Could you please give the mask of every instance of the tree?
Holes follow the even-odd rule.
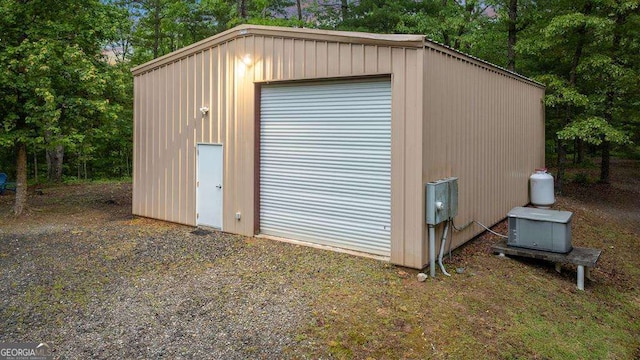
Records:
[[[215,34],[226,29],[236,23],[244,22],[247,17],[254,16],[253,5],[259,3],[243,0],[238,2],[222,0],[123,0],[118,4],[122,9],[127,9],[135,20],[133,26],[132,42],[134,49],[134,63],[142,63],[166,54]],[[238,22],[238,18],[245,19]]]
[[[517,51],[516,47],[519,34],[522,32],[540,16],[539,1],[527,0],[491,0],[486,3],[490,6],[486,11],[488,16],[491,20],[485,23],[479,31],[483,34],[475,39],[479,43],[477,55],[485,59],[505,67],[509,70],[516,72]]]
[[[301,0],[296,0],[296,7],[298,19],[299,21],[303,21],[302,4]]]
[[[590,67],[584,72],[588,76],[595,75],[587,80],[595,80],[594,89],[594,95],[604,99],[604,101],[596,102],[598,110],[602,113],[602,123],[599,141],[590,142],[597,145],[600,141],[601,151],[601,160],[600,182],[609,184],[610,164],[610,150],[612,144],[624,144],[630,142],[630,138],[624,130],[626,117],[640,112],[639,102],[631,103],[626,99],[633,98],[634,94],[640,93],[640,69],[638,62],[640,56],[637,30],[640,23],[640,2],[636,1],[609,2],[609,6],[605,8],[606,14],[613,23],[610,35],[605,43],[610,45],[604,47],[603,53],[585,62]]]
[[[1,0],[0,5],[0,25],[3,36],[0,45],[0,62],[5,70],[0,73],[0,110],[4,116],[2,120],[3,131],[0,135],[0,146],[14,148],[16,152],[17,189],[14,210],[16,214],[22,213],[26,207],[27,147],[49,142],[49,146],[63,146],[76,143],[83,135],[78,130],[90,120],[110,112],[109,100],[102,96],[107,84],[102,75],[106,64],[101,57],[101,41],[109,30],[104,5],[98,1],[21,1]]]
[[[144,52],[145,56],[137,60],[137,62],[144,62],[148,60],[156,58],[170,51],[163,43],[167,36],[163,22],[167,23],[172,19],[166,20],[169,6],[172,2],[169,0],[131,0],[122,4],[130,9],[136,21],[132,42],[138,56]]]
[[[334,7],[326,7],[326,14],[336,19],[336,28],[345,30],[381,33],[407,32],[410,27],[403,27],[403,13],[416,12],[418,5],[404,0],[398,1],[376,0],[363,0],[357,3],[349,4],[344,2],[340,3],[336,3]]]
[[[546,17],[540,18],[533,31],[528,32],[528,37],[519,42],[518,48],[530,57],[535,57],[536,65],[536,70],[540,75],[536,78],[547,85],[547,94],[545,98],[545,104],[547,108],[547,137],[555,140],[558,163],[558,171],[556,177],[557,184],[556,191],[562,193],[566,162],[567,146],[565,140],[557,135],[558,131],[564,128],[578,117],[586,108],[589,104],[588,97],[580,91],[577,85],[578,79],[578,67],[582,59],[586,44],[590,42],[600,24],[591,15],[592,5],[590,0],[586,0],[578,3],[566,1],[546,4],[547,8],[545,13]]]
[[[340,29],[386,33],[401,33],[424,34],[429,38],[448,46],[468,52],[472,52],[475,45],[475,37],[479,29],[483,27],[489,19],[485,12],[489,5],[481,1],[445,0],[435,0],[419,2],[408,0],[393,1],[389,0],[362,0],[349,5],[348,11],[343,13],[342,20],[337,23],[336,27]],[[332,15],[331,7],[326,13]],[[333,9],[334,18],[338,17]],[[325,23],[331,24],[331,20]]]
[[[547,128],[549,137],[555,139],[558,158],[558,191],[562,193],[569,140],[577,144],[576,152],[580,158],[584,148],[582,144],[600,145],[602,152],[601,181],[608,182],[608,165],[610,144],[624,144],[630,140],[621,120],[626,116],[637,116],[638,108],[629,105],[629,100],[637,86],[637,63],[632,60],[637,57],[637,34],[628,25],[626,20],[638,11],[637,1],[601,3],[589,0],[579,2],[569,1],[542,3],[546,10],[535,26],[535,31],[527,32],[527,38],[519,43],[517,48],[535,60],[534,71],[538,73],[537,78],[547,84]]]
[[[108,17],[111,21],[113,30],[111,39],[107,39],[107,50],[113,52],[115,62],[125,62],[130,60],[133,50],[132,46],[134,29],[136,19],[134,15],[134,8],[132,4],[129,0],[109,0],[105,3],[108,5],[107,9],[109,13]]]

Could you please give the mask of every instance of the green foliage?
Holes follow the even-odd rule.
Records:
[[[247,23],[282,26],[302,26],[306,24],[302,21],[288,18],[287,8],[295,4],[293,1],[281,0],[262,0],[244,1],[244,13],[241,12],[240,1],[216,0],[119,0],[112,4],[122,10],[127,10],[130,14],[129,18],[136,20],[129,24],[129,32],[121,37],[130,37],[133,48],[132,62],[136,64],[142,63],[174,51],[242,23]]]
[[[545,105],[550,108],[565,107],[569,106],[583,108],[589,105],[589,100],[587,96],[581,93],[574,87],[569,84],[567,80],[555,75],[549,74],[534,77],[536,80],[546,85],[547,89],[547,93],[544,99]]]
[[[578,184],[585,185],[589,183],[589,177],[587,173],[581,172],[580,173],[576,173],[573,177],[573,182]]]
[[[555,158],[557,146],[574,140],[597,146],[604,141],[619,146],[614,150],[633,154],[640,139],[640,41],[636,31],[640,26],[640,1],[560,0],[518,0],[514,19],[512,0],[467,1],[309,0],[300,1],[302,15],[298,18],[295,0],[101,0],[48,2],[43,0],[23,2],[0,0],[0,61],[6,70],[0,74],[0,147],[11,150],[17,141],[28,143],[30,158],[44,164],[44,149],[62,145],[65,150],[65,175],[97,177],[128,176],[131,171],[133,97],[131,67],[191,44],[242,23],[299,27],[313,27],[371,32],[423,34],[431,39],[503,66],[507,66],[507,35],[510,28],[517,34],[515,45],[518,71],[547,85],[545,100],[549,159]],[[14,155],[10,151],[0,154],[0,167],[11,170]],[[112,52],[113,56],[105,61],[102,51]]]
[[[379,33],[399,33],[422,34],[429,38],[449,46],[466,51],[471,51],[475,46],[479,29],[488,24],[489,19],[484,13],[488,5],[479,1],[429,1],[417,2],[409,0],[396,1],[386,0],[363,0],[349,5],[347,16],[342,19],[340,7],[320,7],[315,10],[319,12],[316,17],[319,21],[321,27],[338,29]]]
[[[638,102],[633,100],[640,91],[640,52],[637,33],[640,11],[638,1],[607,2],[584,0],[580,1],[547,1],[537,3],[541,10],[524,33],[517,45],[518,54],[528,59],[524,70],[547,86],[545,101],[547,108],[547,136],[555,139],[557,145],[562,146],[569,140],[575,140],[594,145],[603,145],[603,156],[608,156],[608,145],[627,146],[637,139],[640,109]]]
[[[630,143],[630,138],[626,133],[615,128],[603,118],[599,117],[589,117],[591,118],[582,119],[574,121],[558,132],[558,138],[564,140],[570,140],[579,139],[587,143],[595,145],[599,145],[604,141],[616,144],[626,144]]]
[[[101,43],[114,35],[110,25],[108,8],[100,1],[60,1],[53,4],[41,1],[22,2],[4,1],[0,3],[0,27],[4,35],[0,44],[0,62],[6,70],[0,73],[0,109],[4,115],[1,124],[4,131],[0,132],[0,147],[11,148],[16,142],[26,143],[33,150],[62,146],[70,153],[81,151],[91,152],[95,135],[104,124],[115,122],[122,108],[117,102],[124,100],[122,79],[114,75],[113,69],[103,60]]]
[[[593,37],[600,38],[606,36],[607,29],[612,25],[612,20],[605,18],[591,15],[579,12],[573,12],[566,14],[562,14],[552,17],[546,27],[543,29],[542,34],[546,41],[540,43],[547,47],[551,47],[571,41],[571,37],[566,37],[567,32],[576,31],[583,27],[592,32]]]

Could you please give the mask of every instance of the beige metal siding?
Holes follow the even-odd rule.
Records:
[[[459,177],[459,213],[455,220],[458,227],[474,219],[491,226],[504,218],[511,208],[528,203],[528,178],[535,168],[544,166],[544,109],[542,103],[545,89],[528,81],[511,76],[497,70],[431,49],[426,49],[424,83],[425,92],[424,111],[422,181],[427,182],[451,176]],[[483,230],[474,225],[462,233],[455,233],[453,247],[459,246]],[[426,265],[428,248],[424,247],[422,263]],[[423,225],[422,229],[424,238],[428,229]]]
[[[394,47],[389,55],[390,62],[394,76],[392,86],[392,201],[392,241],[391,262],[412,267],[422,267],[422,249],[423,245],[421,230],[424,221],[422,215],[422,178],[421,174],[422,154],[422,137],[423,117],[422,110],[423,86],[422,79],[424,50],[416,51]],[[397,74],[401,74],[405,77],[400,81],[396,78]]]
[[[417,265],[420,260],[420,231],[422,220],[420,216],[421,178],[420,174],[422,111],[420,104],[422,89],[422,48],[398,48],[374,45],[341,43],[329,41],[265,36],[246,36],[205,47],[158,68],[143,66],[144,71],[136,72],[135,82],[136,106],[135,117],[134,214],[191,225],[195,225],[195,143],[222,143],[224,147],[224,189],[223,228],[228,232],[250,235],[254,234],[254,191],[255,97],[256,83],[300,80],[392,75],[392,262]],[[240,60],[246,53],[252,57],[253,64],[247,68]],[[211,110],[204,118],[197,109],[207,105]],[[236,221],[233,214],[241,211],[242,221]],[[161,139],[166,139],[166,145],[160,146]]]

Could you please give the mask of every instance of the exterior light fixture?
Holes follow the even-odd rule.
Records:
[[[248,54],[247,54],[243,56],[241,60],[243,64],[247,66],[251,66],[252,64],[252,60],[250,55]]]
[[[207,115],[207,114],[209,110],[209,108],[205,106],[204,106],[199,109],[199,110],[202,114],[203,116]]]

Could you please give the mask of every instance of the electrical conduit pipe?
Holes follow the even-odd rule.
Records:
[[[428,227],[429,245],[429,259],[430,271],[430,275],[432,278],[435,277],[436,268],[435,267],[435,230],[434,225],[429,225]]]
[[[450,222],[448,221],[447,221],[442,235],[441,242],[440,252],[439,254],[438,261],[440,268],[444,275],[448,276],[452,276],[445,270],[442,260],[443,262],[443,256],[445,248],[447,234],[448,232]]]

